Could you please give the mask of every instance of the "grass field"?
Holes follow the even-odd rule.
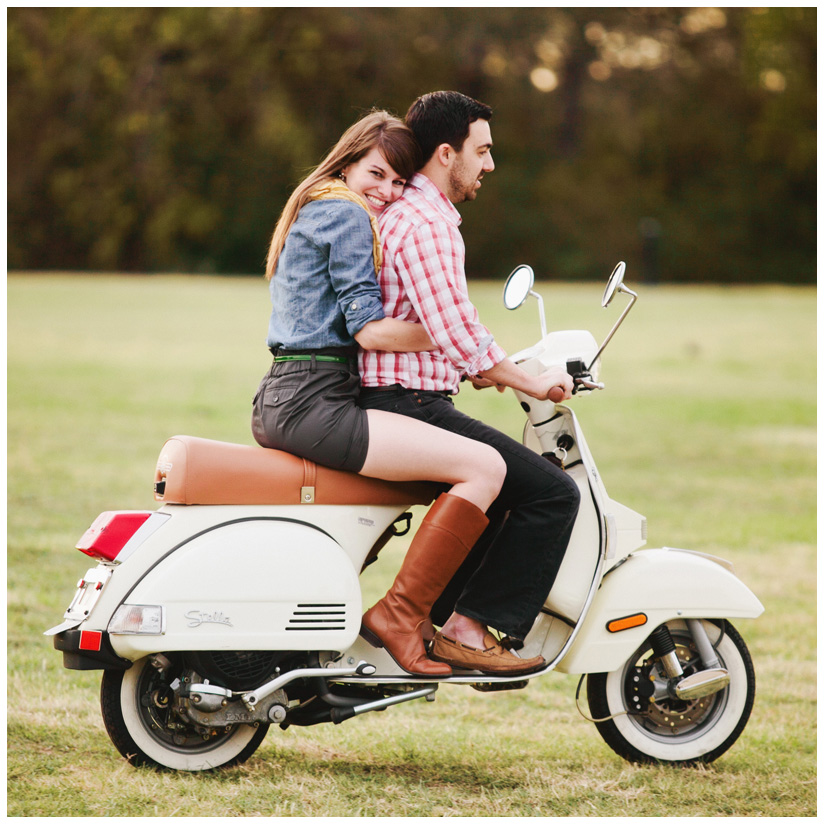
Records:
[[[552,674],[522,691],[487,695],[459,686],[440,689],[436,703],[412,703],[335,726],[271,730],[258,752],[242,767],[208,775],[159,774],[126,766],[105,735],[98,706],[99,672],[68,672],[42,631],[58,622],[89,560],[71,548],[83,530],[104,509],[151,509],[154,465],[163,440],[177,432],[252,444],[248,423],[252,393],[269,362],[264,342],[268,311],[266,287],[260,279],[23,275],[8,278],[8,814],[12,816],[814,816],[816,812],[816,302],[814,289],[637,286],[641,299],[603,358],[606,391],[573,401],[611,496],[649,517],[649,546],[684,546],[726,557],[767,608],[761,619],[737,624],[755,659],[758,692],[751,720],[739,742],[715,764],[698,770],[632,766],[616,757],[574,707],[576,677]],[[600,339],[620,312],[600,309],[601,286],[543,284],[549,327],[590,329]],[[534,343],[538,326],[535,305],[510,314],[499,306],[500,285],[478,283],[471,290],[485,320],[509,352]],[[524,419],[513,396],[468,390],[460,395],[459,407],[519,437]],[[404,550],[401,539],[371,568],[367,599],[382,594]]]

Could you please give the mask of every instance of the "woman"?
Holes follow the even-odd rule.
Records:
[[[285,450],[322,464],[386,480],[431,480],[452,485],[428,511],[386,596],[364,615],[362,632],[371,643],[385,647],[404,670],[417,675],[448,676],[451,667],[428,659],[421,636],[431,607],[488,524],[485,512],[497,495],[504,479],[505,463],[492,447],[403,416],[358,407],[359,378],[355,356],[358,347],[391,351],[425,351],[434,347],[423,326],[385,317],[376,277],[382,256],[376,217],[402,194],[405,180],[416,171],[420,152],[412,134],[401,121],[384,112],[374,112],[351,126],[318,167],[295,190],[282,212],[272,238],[267,265],[272,307],[267,343],[275,358],[255,397],[252,424],[254,437],[262,446]],[[537,664],[513,658],[518,672]]]

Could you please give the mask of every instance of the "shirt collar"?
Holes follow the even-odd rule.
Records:
[[[417,190],[450,221],[456,226],[460,226],[462,219],[460,214],[454,205],[440,189],[427,177],[420,173],[416,173],[408,180],[406,185]]]

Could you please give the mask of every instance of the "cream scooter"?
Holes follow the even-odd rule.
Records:
[[[133,764],[197,771],[241,763],[254,753],[272,724],[282,727],[333,723],[422,697],[431,702],[442,685],[464,685],[488,692],[520,689],[554,671],[586,676],[590,717],[609,746],[628,761],[690,764],[713,761],[733,745],[746,725],[754,699],[754,671],[746,645],[729,620],[759,617],[764,607],[723,559],[676,548],[646,549],[646,519],[609,497],[573,410],[552,400],[540,401],[517,394],[528,418],[523,441],[537,452],[562,463],[581,490],[581,508],[560,572],[520,654],[545,657],[545,669],[522,677],[493,677],[459,669],[442,680],[411,676],[359,634],[363,604],[359,576],[389,538],[409,528],[410,506],[430,504],[438,490],[429,483],[390,483],[325,468],[283,452],[183,436],[171,438],[162,448],[155,475],[156,511],[112,511],[101,514],[77,545],[98,562],[81,580],[62,623],[48,631],[69,669],[102,669],[101,706],[106,729],[119,752]],[[527,370],[536,374],[553,365],[567,365],[579,393],[602,389],[598,376],[602,351],[637,298],[623,283],[623,262],[612,273],[603,298],[604,307],[620,292],[632,298],[601,347],[587,331],[546,332],[541,310],[542,341],[513,357]],[[522,265],[511,274],[504,291],[505,305],[514,310],[533,292],[533,270]]]

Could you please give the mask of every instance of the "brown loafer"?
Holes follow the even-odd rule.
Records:
[[[448,664],[454,667],[476,670],[488,675],[515,675],[529,673],[540,669],[546,664],[541,655],[528,659],[523,659],[504,649],[491,634],[487,633],[484,638],[485,649],[479,649],[468,646],[447,637],[438,632],[435,636],[430,656],[434,660]]]

